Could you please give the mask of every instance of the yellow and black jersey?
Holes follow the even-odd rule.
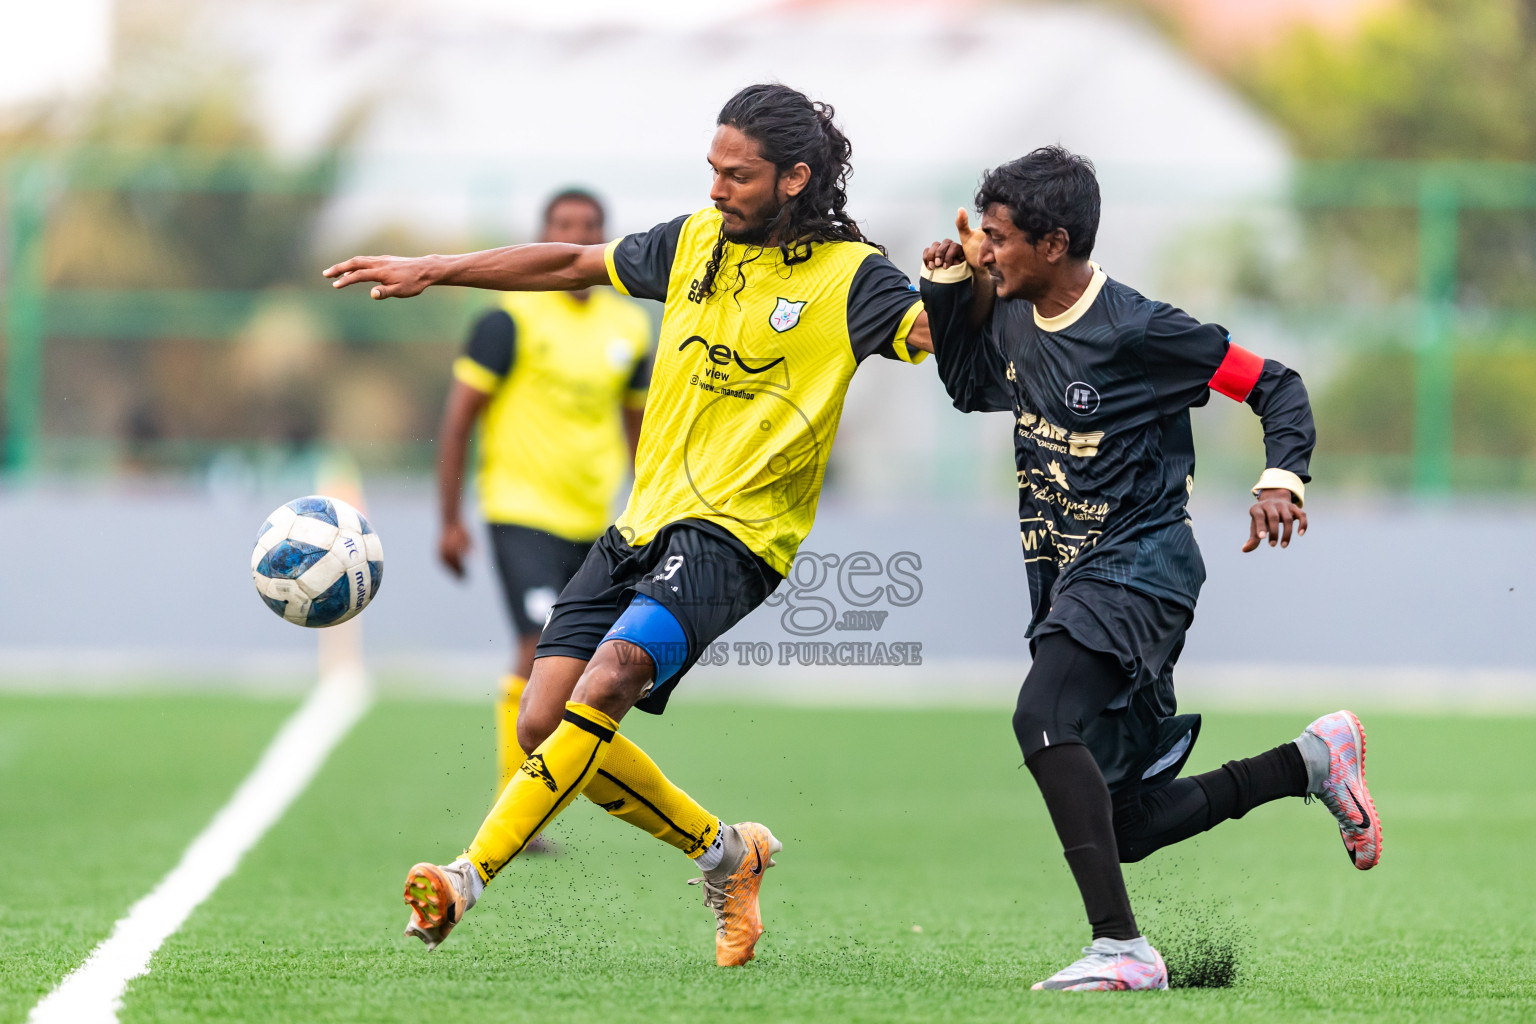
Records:
[[[480,421],[479,491],[484,515],[492,523],[521,525],[575,541],[592,542],[610,523],[612,505],[624,479],[629,458],[619,409],[643,406],[651,372],[651,321],[640,305],[599,287],[583,302],[566,293],[508,293],[501,298],[501,308],[482,316],[454,367],[454,378],[492,397]]]
[[[910,281],[873,246],[850,242],[815,243],[807,259],[787,263],[778,249],[727,244],[711,294],[701,295],[700,282],[720,235],[721,215],[711,208],[611,242],[605,252],[611,282],[626,294],[665,302],[648,408],[636,458],[636,484],[617,526],[631,544],[644,545],[669,523],[692,518],[718,523],[781,574],[787,573],[812,523],[849,381],[860,361],[873,353],[915,364],[927,354],[907,348],[907,336],[923,305]]]

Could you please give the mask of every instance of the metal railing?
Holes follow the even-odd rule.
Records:
[[[124,289],[49,286],[45,262],[52,208],[66,192],[117,192],[141,194],[191,192],[327,196],[336,185],[334,161],[299,171],[281,170],[256,155],[97,151],[15,157],[3,166],[6,272],[0,290],[5,348],[4,470],[17,475],[37,466],[42,447],[44,353],[50,339],[222,341],[235,337],[268,292],[258,289]],[[1467,310],[1457,308],[1458,240],[1464,212],[1536,210],[1536,165],[1484,163],[1312,162],[1296,166],[1290,194],[1276,201],[1297,211],[1411,211],[1417,222],[1417,294],[1411,301],[1352,310],[1378,339],[1412,352],[1414,378],[1411,486],[1428,494],[1447,490],[1453,485],[1453,358],[1461,340],[1492,331],[1536,344],[1536,310]],[[462,325],[467,299],[450,291],[392,305],[382,317],[362,293],[334,294],[319,281],[293,291],[291,300],[317,313],[344,343],[442,342]],[[1286,320],[1303,321],[1309,316],[1338,320],[1339,311],[1283,310]],[[1400,477],[1402,456],[1382,454],[1396,466],[1390,476]],[[181,441],[177,450],[203,451],[197,442]]]
[[[1536,210],[1536,165],[1445,162],[1316,162],[1299,166],[1293,199],[1299,207],[1372,210],[1408,208],[1417,212],[1418,290],[1412,344],[1415,356],[1413,483],[1415,490],[1432,493],[1450,490],[1453,449],[1453,386],[1460,219],[1464,210]],[[1514,314],[1505,319],[1510,326],[1531,328],[1530,314]]]

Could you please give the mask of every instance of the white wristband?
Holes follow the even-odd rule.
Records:
[[[1291,492],[1297,506],[1304,506],[1305,485],[1298,475],[1290,471],[1277,468],[1266,468],[1253,488],[1254,497],[1258,497],[1261,491],[1267,489],[1286,489]]]
[[[920,274],[921,278],[939,284],[949,284],[961,282],[972,278],[972,270],[967,263],[963,262],[950,267],[931,269],[925,265],[921,270]]]

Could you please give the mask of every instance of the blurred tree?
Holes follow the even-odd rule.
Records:
[[[119,437],[124,468],[153,468],[157,452],[189,440],[248,439],[291,443],[315,436],[322,420],[322,384],[302,371],[326,365],[335,329],[322,318],[291,331],[287,345],[312,350],[307,358],[280,363],[286,381],[240,372],[251,361],[245,351],[273,332],[254,323],[229,346],[207,343],[209,326],[145,340],[146,319],[191,290],[224,293],[237,317],[250,292],[319,286],[313,254],[317,224],[334,184],[337,155],[359,117],[346,118],[314,153],[293,159],[276,158],[254,114],[253,92],[242,70],[198,41],[193,7],[158,1],[119,4],[113,64],[104,83],[91,95],[42,107],[0,133],[0,169],[11,159],[38,159],[52,168],[43,263],[44,285],[56,295],[121,290],[122,335],[78,341],[54,331],[45,350],[42,409],[45,434],[79,438]],[[251,314],[260,322],[268,304],[257,303]]]
[[[1406,0],[1365,20],[1354,35],[1331,36],[1313,28],[1297,28],[1269,52],[1237,68],[1237,78],[1266,109],[1283,123],[1301,156],[1329,158],[1393,158],[1536,161],[1536,0]]]
[[[45,123],[40,142],[59,157],[74,179],[51,212],[46,274],[51,287],[153,287],[251,289],[309,276],[308,259],[317,218],[329,195],[339,138],[312,157],[286,164],[275,161],[250,113],[249,91],[237,72],[212,68],[185,81],[162,83],[164,91],[110,86],[62,133]],[[100,187],[99,175],[105,170],[133,182],[129,187]],[[241,186],[260,182],[260,191]]]
[[[1536,0],[1402,0],[1364,20],[1355,32],[1342,36],[1302,27],[1230,71],[1238,83],[1284,126],[1299,156],[1332,160],[1536,161]],[[1464,486],[1529,486],[1532,480],[1518,464],[1536,457],[1536,340],[1527,317],[1497,337],[1461,338],[1452,365],[1454,476]],[[1420,283],[1418,216],[1411,210],[1332,210],[1305,213],[1306,254],[1292,273],[1293,297],[1314,303],[1412,299]],[[1395,348],[1351,355],[1318,395],[1318,421],[1324,444],[1340,452],[1406,454],[1411,447],[1415,386],[1412,354],[1404,337]],[[1456,300],[1461,309],[1529,310],[1536,305],[1536,211],[1462,211],[1458,225]],[[1500,462],[1506,469],[1473,471],[1474,464]]]
[[[1364,20],[1354,33],[1341,36],[1306,27],[1294,29],[1266,51],[1233,67],[1232,75],[1284,127],[1299,156],[1332,160],[1381,159],[1536,162],[1536,0],[1402,0]],[[1302,275],[1309,294],[1336,294],[1364,271],[1376,279],[1367,286],[1404,299],[1415,292],[1418,277],[1417,222],[1414,212],[1331,210],[1310,215],[1310,226],[1317,241],[1317,272]],[[1458,300],[1467,305],[1530,306],[1535,297],[1528,283],[1536,273],[1536,213],[1466,213],[1460,224]]]

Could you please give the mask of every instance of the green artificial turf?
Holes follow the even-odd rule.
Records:
[[[293,706],[292,702],[219,697],[39,697],[0,695],[0,851],[4,852],[7,882],[0,890],[0,1021],[23,1021],[32,1005],[110,933],[113,923],[175,865],[187,845],[227,799]]]
[[[712,965],[713,924],[682,856],[581,801],[551,829],[564,855],[515,862],[445,945],[433,954],[399,935],[407,914],[398,894],[405,870],[416,859],[450,860],[472,835],[490,795],[489,709],[447,703],[386,701],[358,726],[305,795],[128,988],[123,1021],[652,1021],[1217,1020],[1529,1020],[1536,1017],[1536,882],[1526,867],[1536,830],[1536,721],[1368,715],[1370,780],[1386,827],[1384,864],[1368,874],[1351,868],[1325,809],[1285,800],[1127,869],[1143,927],[1179,974],[1238,960],[1232,987],[1143,994],[1030,993],[1028,985],[1073,959],[1087,937],[1079,901],[1038,797],[1013,745],[1006,712],[675,707],[664,720],[637,717],[625,727],[680,782],[729,820],[764,820],[786,844],[763,889],[767,934],[752,965],[724,971]],[[1261,751],[1296,734],[1307,715],[1208,715],[1192,770]],[[202,796],[201,780],[185,780],[189,801]],[[58,961],[83,951],[54,943]]]

